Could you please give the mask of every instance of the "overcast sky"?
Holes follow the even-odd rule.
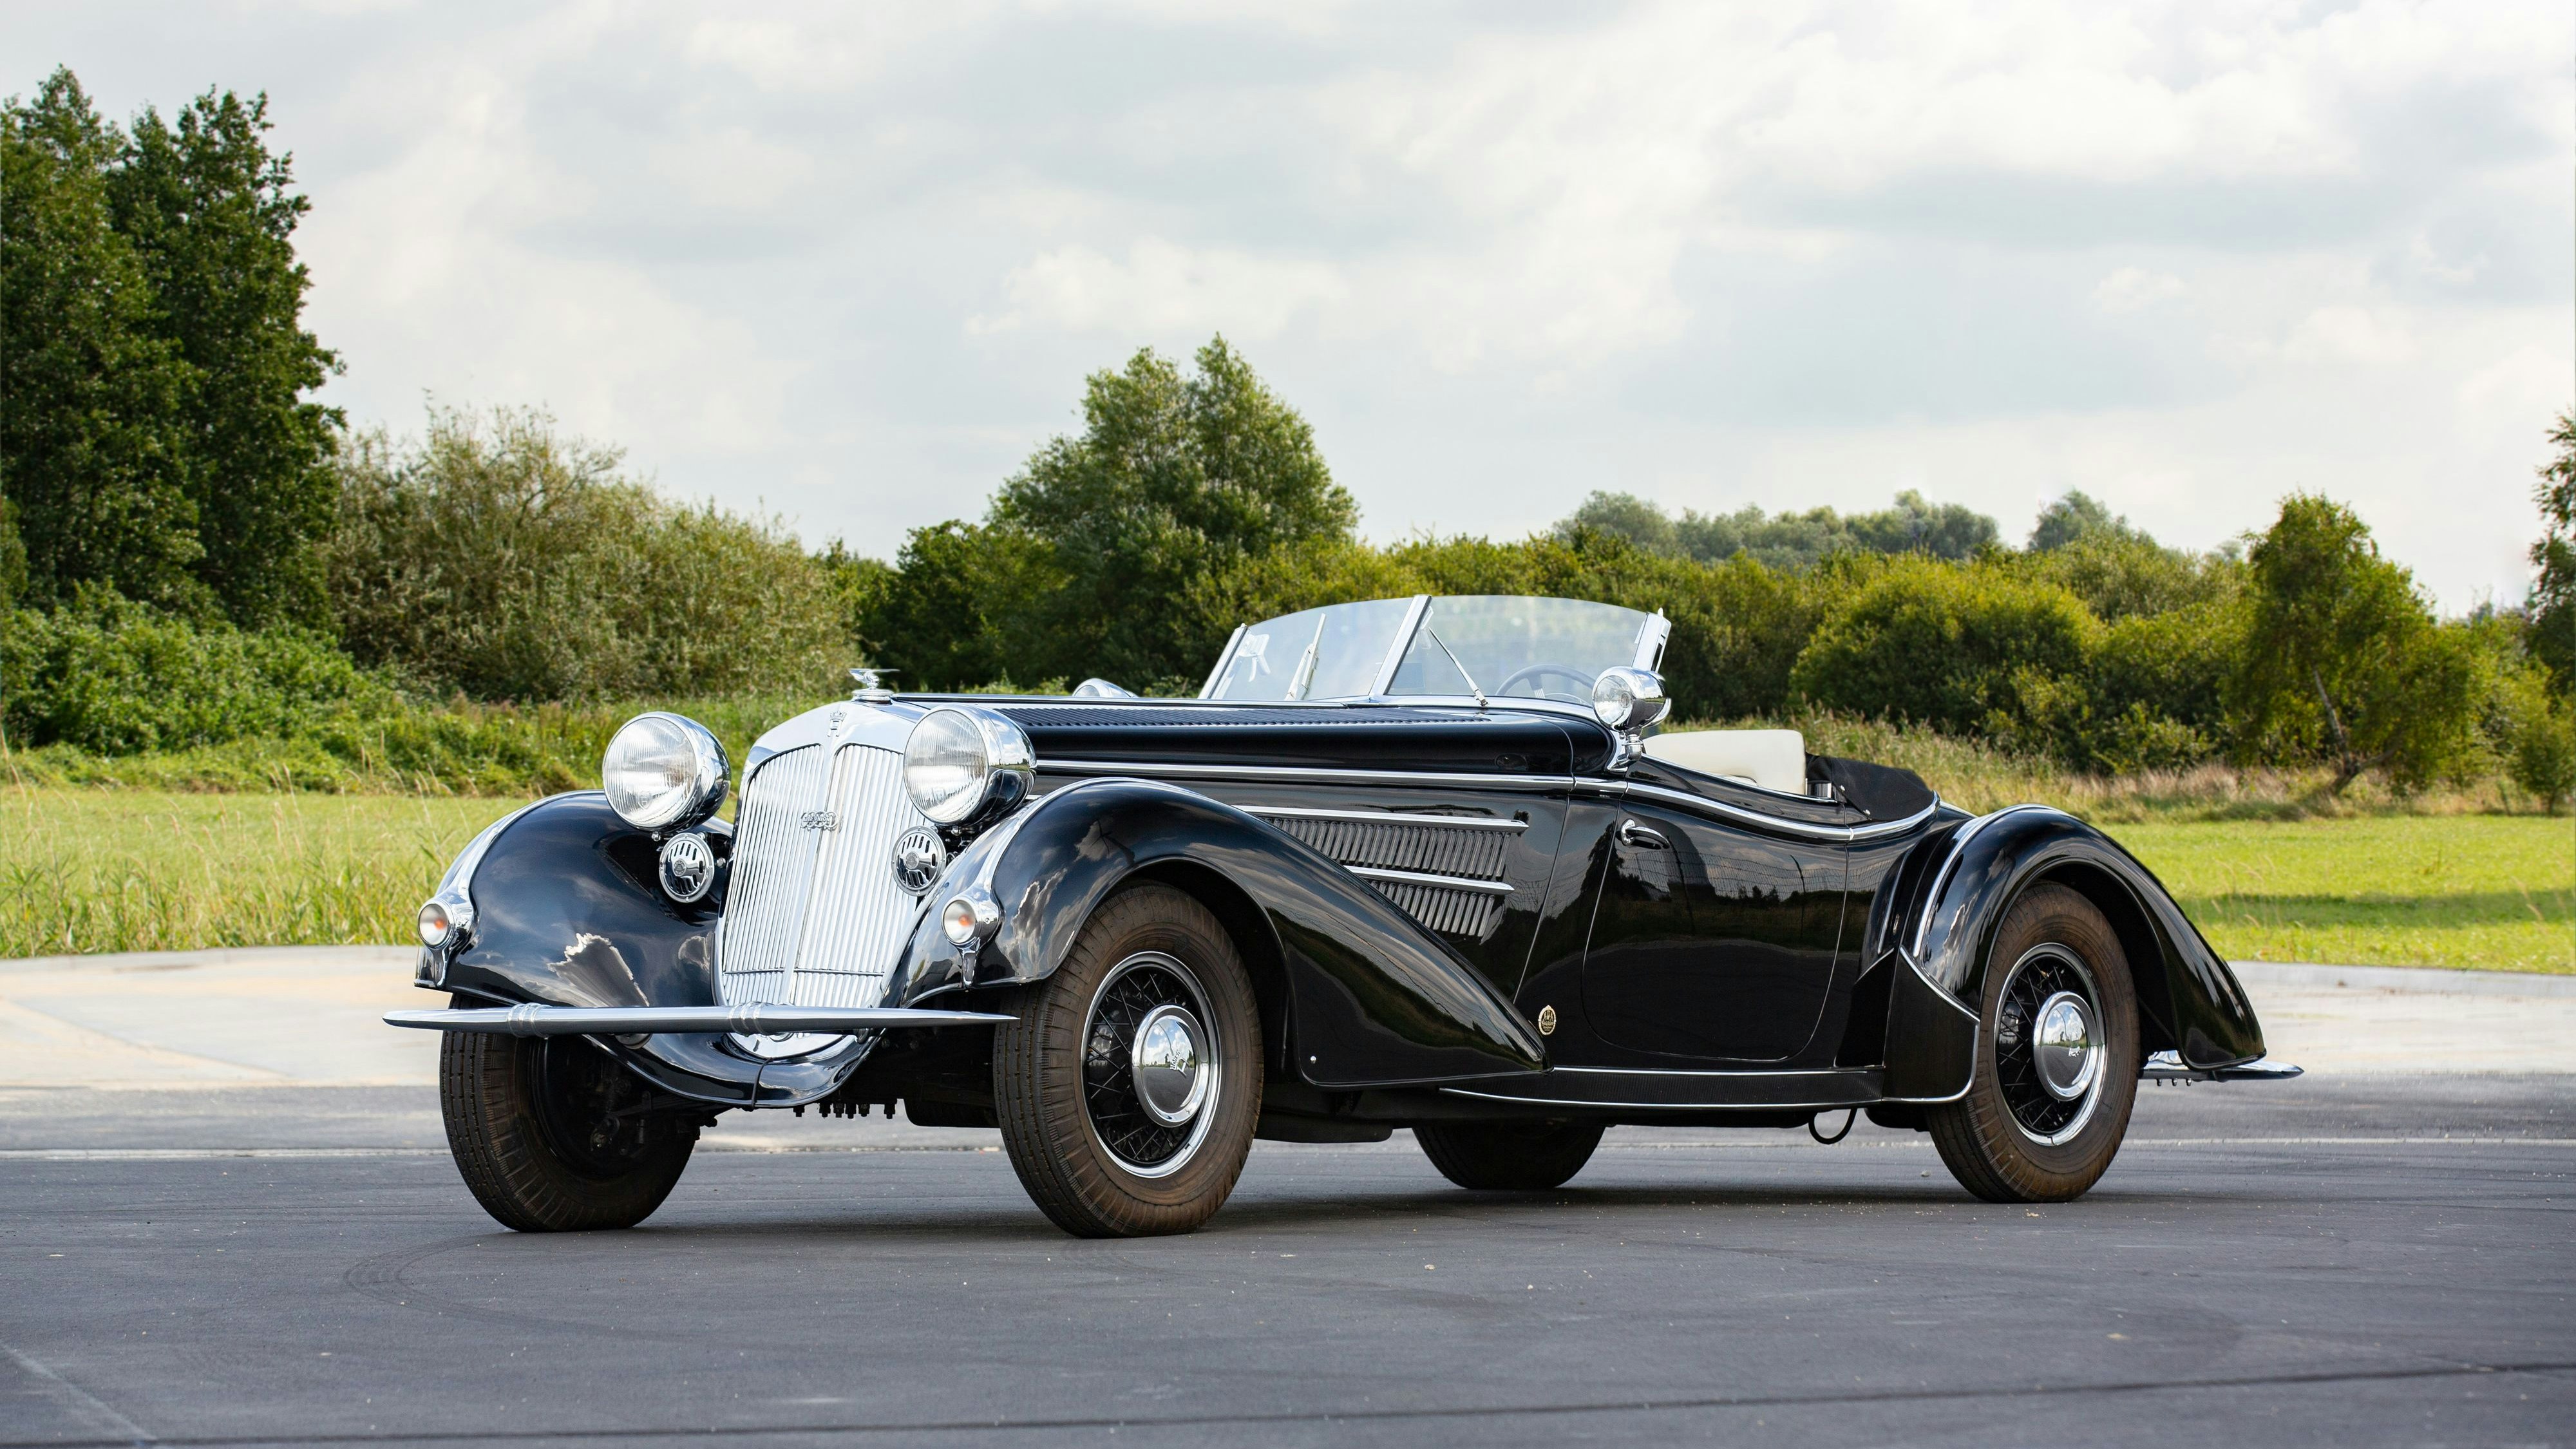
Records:
[[[1309,420],[1376,540],[1425,531],[1520,535],[1606,487],[1700,509],[1882,506],[1902,487],[1990,511],[2018,539],[2044,499],[2080,486],[2169,541],[2205,548],[2267,521],[2280,495],[2312,488],[2352,502],[2449,609],[2522,595],[2544,430],[2576,391],[2576,23],[2565,0],[2428,4],[1361,4],[1197,5],[111,4],[7,4],[0,85],[22,95],[67,62],[115,116],[219,86],[264,91],[314,210],[300,244],[316,278],[308,321],[348,364],[328,393],[358,421],[417,431],[424,403],[543,405],[675,492],[785,514],[803,536],[890,556],[910,526],[971,515],[1039,441],[1075,426],[1081,376],[1149,345],[1177,355],[1222,330]]]

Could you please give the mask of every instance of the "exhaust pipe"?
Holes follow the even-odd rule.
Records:
[[[766,1003],[699,1007],[572,1007],[528,1003],[504,1007],[395,1011],[383,1018],[391,1026],[434,1030],[497,1033],[515,1036],[686,1034],[731,1033],[749,1036],[816,1032],[843,1035],[878,1029],[996,1024],[1015,1020],[1010,1016],[976,1012],[899,1008],[802,1007]]]

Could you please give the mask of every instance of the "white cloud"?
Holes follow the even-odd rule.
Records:
[[[211,83],[266,90],[314,209],[301,240],[315,279],[310,320],[350,366],[327,394],[365,419],[412,425],[420,399],[548,404],[679,491],[789,509],[809,534],[891,553],[905,528],[966,513],[1074,408],[1081,375],[1148,343],[1176,352],[1221,329],[1309,416],[1379,537],[1418,527],[1507,533],[1550,522],[1591,487],[1635,487],[1692,507],[1876,506],[1901,485],[1989,508],[2017,533],[2037,498],[2078,485],[2175,540],[2205,545],[2262,522],[2281,493],[2316,486],[2353,500],[2450,604],[2518,589],[2540,433],[2574,390],[2565,157],[2576,150],[2575,18],[2556,0],[2140,3],[1648,3],[1546,12],[1296,3],[681,6],[677,0],[170,8],[104,0],[14,12],[12,54],[68,61],[112,110],[176,102]]]
[[[1266,257],[1226,248],[1187,249],[1153,236],[1136,240],[1123,263],[1079,245],[1042,254],[1010,272],[1002,286],[1011,308],[1000,316],[968,318],[968,330],[981,334],[1012,330],[1035,322],[1081,333],[1119,337],[1225,332],[1243,341],[1274,338],[1299,313],[1340,301],[1349,289],[1332,266],[1317,261]]]
[[[2122,267],[2105,276],[2094,288],[2091,295],[2095,306],[2107,313],[2118,314],[2138,312],[2188,295],[2189,285],[2176,276],[2135,267]]]
[[[2295,325],[2280,353],[2293,362],[2359,363],[2377,365],[2403,363],[2416,355],[2416,344],[2402,324],[2357,304],[2338,304],[2317,308]]]

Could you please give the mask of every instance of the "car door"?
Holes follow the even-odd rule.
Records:
[[[1602,1042],[1637,1051],[1723,1062],[1774,1062],[1793,1056],[1811,1040],[1833,984],[1843,893],[1844,847],[1710,820],[1689,810],[1632,797],[1623,804],[1604,851],[1592,930],[1580,978],[1584,1009]]]

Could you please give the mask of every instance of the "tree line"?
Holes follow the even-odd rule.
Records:
[[[208,91],[167,121],[150,109],[117,127],[59,70],[32,99],[0,108],[0,365],[0,721],[12,741],[115,753],[187,747],[452,699],[531,702],[829,690],[841,666],[869,661],[914,690],[1052,687],[1097,674],[1149,693],[1191,693],[1235,624],[1328,602],[1419,593],[1546,593],[1664,610],[1675,622],[1666,667],[1682,718],[1777,717],[1816,707],[1920,723],[2091,772],[2172,769],[2208,761],[2325,767],[2335,789],[2375,770],[2403,789],[2503,766],[2545,798],[2576,788],[2576,416],[2558,418],[2539,487],[2538,586],[2521,603],[2445,620],[2347,507],[2319,495],[2290,497],[2267,529],[2209,553],[2168,548],[2080,491],[2059,499],[2018,547],[1976,511],[1903,493],[1884,511],[1670,512],[1630,494],[1596,491],[1553,528],[1517,541],[1459,535],[1370,544],[1306,421],[1221,337],[1183,363],[1145,350],[1084,380],[1079,428],[1038,448],[981,515],[913,530],[891,562],[802,544],[778,521],[674,502],[629,474],[616,451],[565,435],[540,411],[431,409],[416,438],[357,428],[310,396],[341,362],[304,328],[291,157],[269,150],[265,99]]]

